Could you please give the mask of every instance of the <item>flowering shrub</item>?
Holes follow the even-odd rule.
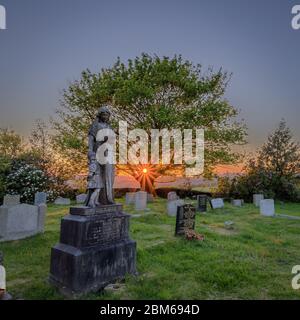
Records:
[[[27,203],[32,203],[34,199],[35,192],[42,191],[47,192],[49,186],[50,180],[44,172],[28,164],[21,163],[13,168],[11,172],[7,177],[6,182],[7,180],[6,191],[9,194],[20,194],[21,201]]]

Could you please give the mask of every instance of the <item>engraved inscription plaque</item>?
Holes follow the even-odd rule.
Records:
[[[193,205],[189,204],[184,204],[186,205],[178,206],[177,209],[176,226],[175,235],[184,235],[185,231],[191,229],[193,230],[195,227],[195,221],[196,209]]]

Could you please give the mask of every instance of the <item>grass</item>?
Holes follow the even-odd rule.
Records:
[[[86,295],[82,299],[300,299],[300,290],[293,290],[291,286],[292,275],[291,270],[294,265],[300,265],[300,221],[283,218],[260,217],[257,207],[247,203],[243,208],[236,208],[227,203],[224,209],[209,210],[207,214],[197,214],[196,223],[196,231],[205,235],[205,242],[189,241],[174,236],[175,218],[166,216],[166,200],[158,199],[149,205],[149,209],[144,216],[131,218],[131,238],[137,241],[137,259],[138,277],[128,276],[122,289],[115,292],[109,292]],[[68,207],[50,205],[48,209],[45,233],[28,239],[0,244],[0,250],[4,252],[7,275],[7,286],[9,291],[15,298],[28,299],[64,299],[47,281],[50,261],[50,249],[59,239],[60,220],[68,211]],[[281,213],[300,216],[300,204],[279,204],[275,205],[277,213]],[[224,229],[224,223],[227,219],[235,222],[232,230]],[[124,211],[135,214],[133,207],[124,205]],[[118,201],[123,203],[123,198]]]

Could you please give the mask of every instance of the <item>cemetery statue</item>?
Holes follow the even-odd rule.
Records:
[[[88,158],[89,166],[88,181],[87,185],[88,193],[85,205],[94,208],[103,205],[114,204],[113,187],[115,173],[114,170],[114,165],[109,163],[101,164],[97,161],[96,156],[97,150],[103,143],[107,142],[108,137],[105,137],[104,141],[97,141],[97,134],[99,130],[104,129],[112,129],[109,124],[110,112],[106,106],[102,106],[99,110],[97,115],[97,119],[95,120],[90,128],[88,136]]]

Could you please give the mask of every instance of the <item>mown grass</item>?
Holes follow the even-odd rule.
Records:
[[[242,208],[235,208],[227,203],[224,209],[209,210],[207,214],[197,214],[196,223],[196,231],[205,235],[205,242],[189,241],[174,236],[175,218],[166,216],[166,200],[156,199],[154,203],[149,204],[149,209],[140,217],[131,218],[131,237],[137,241],[137,259],[138,277],[129,276],[119,291],[92,294],[82,297],[82,299],[300,299],[300,290],[292,290],[291,283],[292,277],[291,270],[293,266],[300,263],[300,220],[292,220],[285,218],[275,218],[261,217],[257,209],[251,204],[247,204]],[[50,249],[59,239],[60,220],[68,211],[68,207],[50,205],[48,209],[45,233],[28,239],[0,244],[0,250],[4,252],[7,275],[7,287],[15,298],[28,299],[64,299],[47,281],[50,261]],[[277,203],[276,208],[277,213],[281,213],[300,216],[300,204],[287,203],[283,204]],[[226,219],[235,222],[232,231],[223,226]],[[124,205],[125,212],[136,214],[133,207]],[[118,201],[123,203],[123,198]]]

